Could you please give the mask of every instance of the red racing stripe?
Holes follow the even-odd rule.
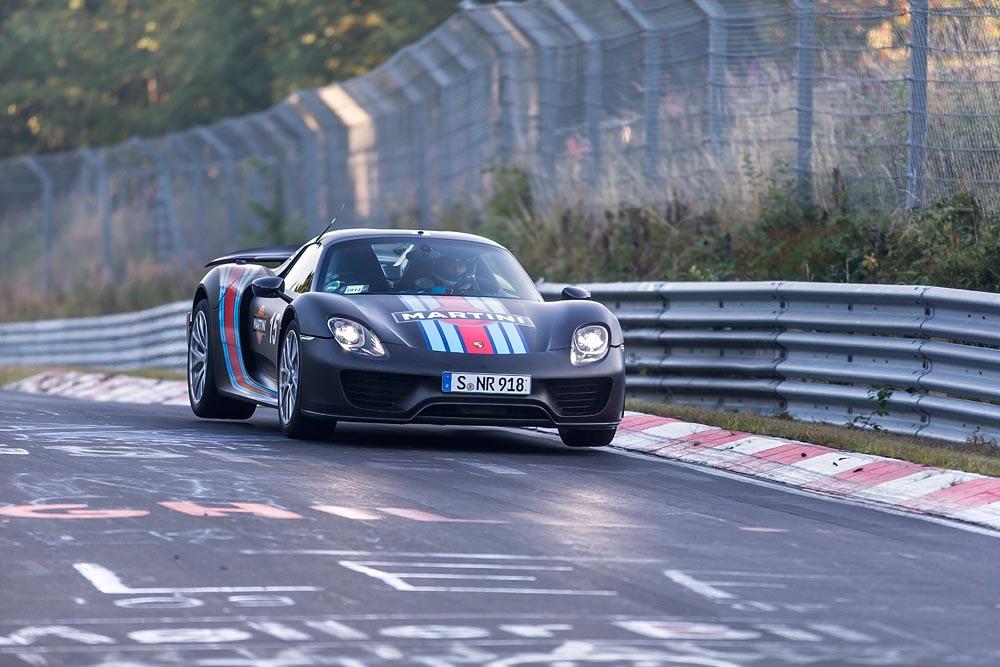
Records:
[[[242,272],[242,268],[235,268],[228,277],[229,283],[226,288],[223,305],[223,319],[225,335],[225,352],[237,384],[242,388],[246,388],[246,382],[242,375],[240,366],[238,362],[239,356],[236,342],[235,319],[235,303],[238,290],[238,285]]]
[[[466,350],[470,354],[484,354],[491,355],[495,353],[492,343],[486,330],[483,325],[465,324],[457,324],[456,328],[459,332]]]
[[[485,328],[488,321],[483,320],[477,321],[471,321],[463,319],[451,319],[447,322],[455,325],[461,338],[466,352],[472,354],[492,355],[496,353],[491,340]],[[479,308],[474,307],[462,296],[437,296],[438,301],[444,311],[473,312],[484,312]]]

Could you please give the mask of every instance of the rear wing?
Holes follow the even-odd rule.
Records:
[[[205,265],[206,268],[229,263],[274,264],[280,264],[286,261],[299,250],[300,245],[279,245],[275,246],[247,249],[223,255],[212,260]]]

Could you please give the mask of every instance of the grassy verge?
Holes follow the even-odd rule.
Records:
[[[870,454],[900,459],[916,463],[992,476],[1000,476],[1000,447],[981,443],[955,443],[927,438],[917,438],[861,429],[795,421],[789,419],[738,413],[712,411],[696,408],[639,401],[629,401],[626,407],[630,410],[715,426],[729,430],[783,438],[836,448],[846,451]]]
[[[184,372],[166,369],[142,369],[125,371],[77,367],[64,367],[60,368],[28,366],[0,366],[0,387],[25,379],[41,372],[54,371],[75,371],[95,373],[104,373],[124,375],[161,380],[185,380]]]

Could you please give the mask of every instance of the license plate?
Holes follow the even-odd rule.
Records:
[[[446,393],[465,393],[527,395],[531,393],[531,376],[520,375],[482,374],[453,372],[443,372],[442,377],[442,391]]]

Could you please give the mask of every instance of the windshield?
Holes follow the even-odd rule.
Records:
[[[316,289],[323,292],[342,294],[450,295],[510,298],[540,301],[540,297],[531,280],[510,253],[503,248],[480,242],[449,239],[376,238],[342,242],[330,247],[324,259]]]

